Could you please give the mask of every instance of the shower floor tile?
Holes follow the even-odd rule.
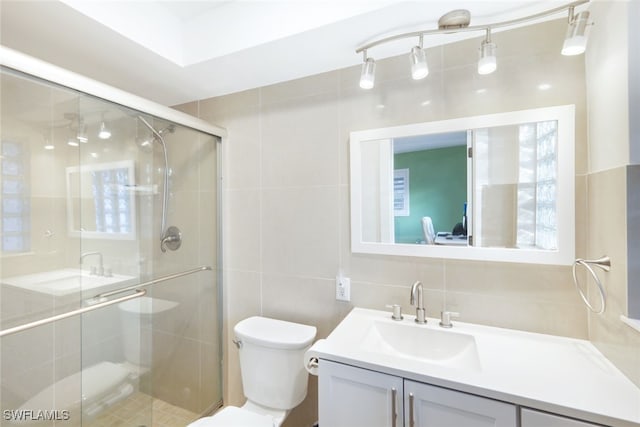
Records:
[[[200,417],[199,415],[161,400],[155,399],[150,396],[140,392],[137,392],[125,400],[113,406],[92,420],[83,422],[83,426],[92,427],[183,427]]]

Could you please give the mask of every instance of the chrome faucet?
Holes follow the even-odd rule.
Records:
[[[426,315],[424,306],[423,293],[423,289],[421,281],[417,281],[411,286],[410,304],[416,306],[416,315],[415,322],[421,324],[426,324]]]
[[[99,276],[104,276],[103,256],[101,252],[95,251],[93,252],[88,252],[81,254],[80,259],[80,263],[82,264],[83,259],[88,256],[94,255],[98,255],[99,257],[99,264],[96,272],[94,267],[93,266],[90,273],[95,274]]]

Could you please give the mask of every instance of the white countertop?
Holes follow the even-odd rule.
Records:
[[[403,321],[408,327],[429,328],[450,333],[466,334],[474,336],[480,365],[480,369],[467,369],[454,366],[427,362],[414,358],[363,349],[362,342],[374,321],[395,323],[388,312],[355,308],[326,339],[315,343],[308,354],[319,358],[361,367],[435,385],[475,394],[549,412],[616,427],[640,426],[640,390],[588,341],[457,322],[448,330],[438,326],[439,319],[429,319],[426,325],[416,325],[413,316],[405,315]]]

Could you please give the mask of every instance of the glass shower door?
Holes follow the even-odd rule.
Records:
[[[217,213],[218,209],[217,142],[212,136],[154,118],[135,111],[4,68],[0,77],[0,186],[2,190],[0,226],[0,331],[59,314],[92,308],[88,312],[0,337],[0,426],[14,425],[16,421],[37,422],[37,426],[181,426],[221,404]],[[183,239],[179,250],[163,252],[160,247],[162,217],[182,231]],[[164,140],[168,163],[158,141],[142,119]],[[104,307],[99,304],[127,299]],[[169,203],[164,207],[164,192]]]

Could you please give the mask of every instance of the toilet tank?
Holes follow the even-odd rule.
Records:
[[[306,396],[308,379],[308,374],[304,367],[304,354],[310,347],[316,334],[316,327],[279,320],[256,316],[241,321],[234,328],[236,339],[241,342],[239,352],[243,387],[245,396],[251,401],[265,407],[284,410],[292,409],[302,402]]]

